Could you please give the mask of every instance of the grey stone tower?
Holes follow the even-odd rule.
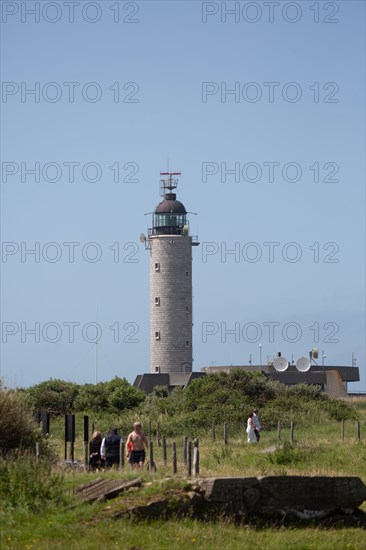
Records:
[[[146,245],[150,252],[150,373],[192,373],[192,246],[198,246],[197,238],[189,235],[189,224],[187,218],[187,212],[183,204],[177,200],[175,191],[177,187],[179,172],[161,172],[160,188],[163,199],[158,205],[152,215],[152,226],[149,230]]]

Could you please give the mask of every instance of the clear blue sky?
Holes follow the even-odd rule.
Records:
[[[8,386],[28,386],[51,377],[86,383],[95,380],[95,331],[90,323],[98,323],[102,332],[98,347],[98,380],[108,380],[117,374],[132,382],[138,373],[149,372],[149,257],[138,237],[150,224],[149,213],[159,201],[159,171],[167,168],[183,171],[178,193],[191,215],[191,232],[199,236],[201,246],[193,250],[194,320],[194,371],[213,362],[217,365],[259,363],[259,343],[263,362],[279,351],[289,359],[306,355],[313,346],[325,351],[325,364],[350,365],[353,351],[363,379],[351,389],[365,390],[365,107],[365,6],[364,1],[267,3],[263,2],[191,2],[84,2],[75,3],[55,2],[1,2],[2,12],[2,300],[2,376]],[[39,258],[24,251],[39,248]]]

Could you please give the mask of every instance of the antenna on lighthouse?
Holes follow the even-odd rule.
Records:
[[[160,195],[164,197],[168,190],[169,194],[170,193],[176,189],[178,185],[178,178],[174,177],[176,176],[180,176],[182,172],[172,172],[169,171],[165,172],[160,172],[160,176],[166,176],[160,179]]]

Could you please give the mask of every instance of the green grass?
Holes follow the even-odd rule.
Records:
[[[75,487],[97,477],[132,478],[132,473],[115,471],[96,474],[70,471],[60,466],[54,467],[53,474],[63,488],[62,495],[56,490],[47,468],[42,475],[47,476],[47,483],[58,498],[57,505],[51,498],[42,506],[42,476],[38,477],[25,465],[31,493],[23,491],[22,495],[39,495],[38,508],[34,511],[26,498],[4,501],[1,514],[1,548],[6,549],[44,550],[84,548],[91,549],[116,548],[124,550],[197,549],[209,550],[262,549],[364,549],[366,545],[365,531],[359,528],[321,528],[314,526],[295,528],[286,527],[257,529],[252,526],[237,527],[226,523],[206,524],[189,520],[133,523],[124,519],[112,519],[113,510],[129,495],[104,503],[85,504],[78,501],[72,494]],[[361,443],[356,440],[356,422],[348,419],[345,424],[345,439],[341,440],[341,426],[339,422],[320,419],[302,419],[295,427],[294,444],[290,443],[289,426],[285,426],[278,441],[277,430],[263,431],[260,444],[247,445],[243,426],[229,426],[229,443],[225,446],[222,440],[222,427],[217,428],[216,441],[212,441],[209,430],[200,440],[200,476],[327,475],[357,475],[366,483],[366,424],[366,402],[355,404],[361,423]],[[172,438],[168,438],[168,466],[164,469],[161,449],[154,438],[154,458],[158,469],[156,475],[143,471],[143,478],[154,483],[141,491],[141,498],[153,498],[167,487],[180,487],[186,474],[182,459],[183,445],[182,434],[176,437],[178,461],[178,475],[168,482],[164,478],[172,476],[171,458]],[[62,440],[63,418],[53,422],[51,442],[63,460],[63,444]],[[83,442],[79,436],[75,446],[75,459],[83,461]],[[21,484],[21,472],[13,473],[14,483]],[[199,434],[187,432],[187,436],[192,437]],[[366,502],[360,508],[366,513]],[[77,417],[77,426],[83,421]],[[82,433],[81,427],[76,433]]]
[[[73,549],[83,548],[93,550],[104,548],[130,550],[181,549],[195,548],[205,550],[266,549],[314,549],[318,550],[341,549],[357,549],[362,550],[365,546],[365,531],[357,528],[339,529],[297,528],[268,528],[257,530],[252,527],[237,527],[219,522],[215,524],[206,524],[190,520],[162,522],[161,521],[132,523],[126,520],[103,519],[103,511],[109,504],[83,505],[73,510],[58,514],[50,513],[32,518],[19,514],[15,517],[11,531],[3,532],[2,549],[26,550]]]

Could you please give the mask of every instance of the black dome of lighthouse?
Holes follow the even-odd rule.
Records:
[[[187,225],[187,213],[185,207],[180,201],[176,200],[176,195],[173,193],[165,193],[163,201],[159,203],[154,212],[153,217],[153,223],[152,234],[159,235],[180,235],[184,234],[185,228]]]
[[[183,204],[179,201],[175,199],[175,193],[165,195],[165,200],[159,203],[155,210],[155,214],[173,213],[176,214],[187,214],[186,210]],[[170,198],[172,194],[174,197]]]

